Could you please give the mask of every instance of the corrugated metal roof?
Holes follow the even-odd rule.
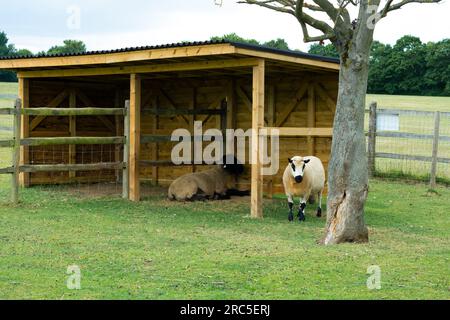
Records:
[[[32,58],[64,57],[96,55],[101,54],[106,54],[128,52],[147,50],[161,49],[185,47],[206,45],[225,44],[229,44],[239,48],[243,48],[253,50],[273,53],[302,58],[334,63],[339,63],[339,59],[321,56],[297,51],[276,49],[264,46],[223,40],[217,41],[207,41],[185,42],[151,46],[146,46],[132,47],[110,50],[90,51],[82,53],[62,54],[50,54],[32,55],[14,56],[0,57],[0,60],[27,59]]]

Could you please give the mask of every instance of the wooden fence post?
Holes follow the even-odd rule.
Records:
[[[122,182],[123,186],[123,199],[129,199],[129,158],[130,136],[130,125],[129,121],[130,111],[130,102],[128,99],[125,103],[124,126],[124,132],[125,140],[123,152],[123,159],[124,165]]]
[[[435,190],[436,186],[436,175],[437,171],[438,149],[439,144],[440,126],[440,112],[437,111],[435,114],[434,129],[433,147],[432,154],[431,174],[430,175],[430,188]]]
[[[368,139],[368,169],[369,177],[373,177],[375,173],[376,146],[377,124],[377,102],[372,102],[370,106],[369,130]]]
[[[19,201],[19,185],[20,163],[20,155],[21,125],[21,121],[22,117],[21,112],[21,105],[22,107],[21,99],[17,99],[15,103],[14,124],[14,138],[13,161],[13,166],[14,170],[12,176],[12,193],[11,191],[12,202],[16,205]]]

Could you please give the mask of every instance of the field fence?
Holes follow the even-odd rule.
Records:
[[[388,176],[417,179],[429,181],[434,188],[434,181],[446,183],[450,183],[450,113],[444,112],[434,112],[388,109],[379,109],[373,104],[366,118],[366,128],[368,135],[369,168],[372,167],[373,175]],[[432,165],[436,166],[434,171]]]
[[[91,116],[106,115],[111,116],[122,115],[124,119],[124,125],[128,129],[128,104],[123,108],[22,108],[21,100],[17,99],[14,108],[0,108],[0,202],[11,202],[15,204],[19,202],[19,186],[39,185],[38,189],[46,189],[50,192],[66,191],[72,194],[80,193],[84,196],[108,196],[115,195],[128,198],[128,147],[127,138],[130,132],[126,129],[124,135],[96,137],[88,136],[77,136],[68,130],[68,135],[56,137],[43,137],[34,135],[21,137],[22,119],[25,115],[50,117],[54,116],[70,118],[70,123],[76,124],[76,116]]]

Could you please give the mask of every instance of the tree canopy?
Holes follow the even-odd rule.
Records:
[[[48,54],[56,55],[59,54],[66,54],[83,53],[87,51],[86,45],[81,41],[75,40],[64,40],[63,45],[59,46],[54,46],[49,49],[47,53]]]
[[[218,41],[225,40],[235,42],[246,43],[256,45],[260,45],[272,48],[283,50],[290,50],[289,46],[285,40],[280,38],[276,39],[266,42],[260,42],[254,39],[248,39],[241,37],[235,33],[231,33],[221,36],[216,36],[211,38],[212,41]]]
[[[450,96],[450,39],[445,39],[441,41],[437,42],[422,43],[420,39],[414,36],[406,35],[399,39],[394,46],[376,41],[372,44],[370,60],[369,73],[368,92],[372,93],[398,95],[421,95]],[[309,53],[332,57],[339,57],[338,53],[332,44],[323,45],[317,44],[312,44],[309,50]]]

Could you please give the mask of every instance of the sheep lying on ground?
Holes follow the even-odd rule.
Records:
[[[244,166],[236,161],[238,160],[226,162],[227,157],[224,157],[224,164],[218,165],[214,168],[201,172],[187,174],[176,179],[170,186],[168,192],[168,196],[170,200],[185,201],[190,201],[214,199],[217,200],[224,199],[228,199],[232,196],[245,196],[249,195],[249,191],[240,191],[232,188],[236,177],[240,175],[244,172]]]
[[[317,212],[317,217],[321,217],[322,213],[322,196],[325,185],[325,171],[321,160],[314,156],[302,157],[296,156],[289,160],[289,164],[284,172],[283,181],[285,192],[288,198],[289,208],[289,221],[293,221],[294,217],[293,216],[294,196],[304,196],[300,203],[298,217],[300,221],[305,221],[305,214],[306,202],[309,201],[313,203],[316,196],[319,198],[319,206]]]

